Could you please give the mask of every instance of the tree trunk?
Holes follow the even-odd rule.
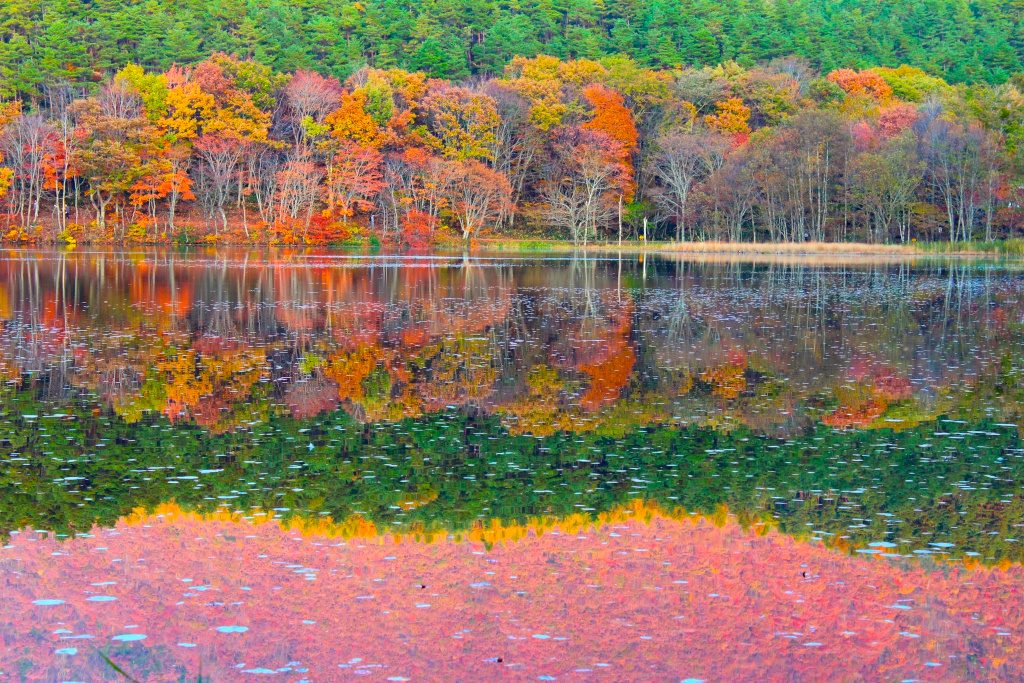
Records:
[[[620,194],[618,198],[618,244],[620,248],[622,243],[623,227],[622,219],[623,205],[623,196]]]

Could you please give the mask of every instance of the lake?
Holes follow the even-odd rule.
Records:
[[[513,680],[692,681],[1023,680],[1024,617],[1024,273],[1018,264],[956,260],[598,256],[362,256],[294,251],[83,251],[0,252],[0,681],[162,681]]]

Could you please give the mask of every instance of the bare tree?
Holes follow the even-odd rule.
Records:
[[[709,177],[723,165],[729,146],[728,141],[719,134],[704,130],[693,133],[673,130],[661,136],[658,141],[658,148],[650,160],[652,175],[659,181],[660,189],[655,199],[676,220],[676,240],[683,241],[688,239],[688,218],[694,187],[699,182]]]
[[[704,114],[713,111],[716,102],[726,99],[731,90],[729,83],[712,69],[707,67],[686,69],[677,74],[672,86],[674,92],[680,99],[690,103],[696,108],[697,113]]]
[[[79,222],[78,207],[79,184],[78,179],[71,171],[71,161],[74,155],[77,142],[75,134],[75,122],[70,108],[75,98],[75,90],[67,83],[53,84],[46,89],[47,109],[55,137],[55,147],[52,162],[53,167],[54,215],[58,230],[62,231],[66,229],[69,212],[68,199],[71,189],[69,185],[74,187],[75,207],[75,223]]]
[[[617,152],[616,143],[601,133],[575,128],[564,130],[555,146],[554,162],[545,185],[545,197],[547,201],[547,218],[550,223],[567,231],[575,243],[584,245],[598,236],[601,228],[607,224],[615,213],[618,198],[630,181],[629,172],[621,162],[622,155]]]
[[[323,167],[306,154],[295,154],[285,162],[283,169],[278,174],[278,198],[280,206],[280,215],[288,217],[294,221],[302,220],[304,238],[308,236],[308,232],[317,201],[320,195],[320,186],[325,175]]]
[[[542,134],[530,120],[530,102],[497,81],[490,81],[483,86],[483,92],[495,100],[500,120],[494,132],[494,140],[491,156],[491,167],[508,177],[511,191],[510,206],[518,205],[527,182],[534,172],[543,148]],[[513,214],[505,210],[496,220],[498,226],[509,227]]]
[[[343,90],[341,85],[336,78],[322,76],[312,71],[298,70],[292,76],[284,90],[284,98],[286,105],[286,125],[290,128],[295,145],[303,144],[306,140],[306,121],[319,124],[323,122],[327,115],[339,107]]]
[[[758,147],[754,157],[760,190],[756,205],[772,240],[791,241],[824,240],[829,236],[827,231],[832,200],[843,171],[844,150],[850,145],[849,132],[835,113],[808,110],[793,117],[777,130],[771,140]]]
[[[787,76],[797,84],[800,94],[806,94],[809,85],[819,75],[808,59],[798,56],[788,56],[772,59],[767,66],[767,71]]]
[[[725,234],[730,241],[740,241],[744,239],[744,226],[752,222],[754,205],[758,191],[757,179],[754,172],[754,165],[749,154],[744,150],[728,157],[722,168],[708,179],[708,194],[712,204],[713,229],[717,231],[724,227]],[[757,239],[756,229],[752,229],[750,235],[753,240]]]
[[[414,211],[426,216],[431,224],[436,223],[443,207],[458,165],[418,150],[408,150],[404,153],[387,155],[384,162],[384,187],[377,199],[383,221],[382,230],[398,232],[404,218]]]
[[[44,162],[48,152],[54,141],[55,131],[40,114],[19,115],[6,127],[3,135],[0,139],[0,149],[7,165],[14,170],[9,199],[12,214],[16,215],[21,227],[28,227],[37,223],[40,211],[41,200],[44,193]]]
[[[199,160],[197,180],[197,193],[209,219],[220,218],[221,229],[227,230],[228,226],[227,212],[225,208],[234,186],[241,161],[244,157],[245,143],[234,138],[205,134],[195,140],[194,149]],[[219,235],[219,229],[215,227],[215,232]]]
[[[137,118],[142,115],[142,101],[134,89],[126,81],[115,79],[106,84],[97,96],[101,112],[104,116],[114,119],[120,119],[124,120]]]
[[[973,239],[979,213],[984,211],[990,215],[994,210],[994,197],[998,167],[998,147],[990,134],[977,125],[963,125],[938,115],[936,105],[924,108],[926,113],[917,124],[922,159],[926,162],[928,183],[945,208],[950,241],[969,241]],[[987,234],[991,234],[991,222],[987,220]]]
[[[244,177],[246,197],[255,201],[260,218],[265,224],[273,224],[277,219],[279,174],[284,162],[284,155],[276,146],[264,143],[253,143],[246,146],[242,161],[242,173]],[[247,221],[242,221],[247,232]]]

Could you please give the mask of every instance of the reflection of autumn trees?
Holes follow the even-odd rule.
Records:
[[[186,413],[190,408],[196,406],[202,397],[212,392],[212,387],[209,376],[197,375],[195,352],[177,353],[173,359],[157,366],[157,370],[165,373],[167,380],[165,387],[167,401],[166,408],[168,417],[172,420]]]
[[[363,345],[353,350],[340,352],[330,357],[323,374],[334,381],[337,385],[337,392],[340,400],[359,402],[364,396],[364,382],[375,369],[383,357],[380,349],[367,345]]]
[[[129,623],[148,639],[104,650],[134,675],[150,681],[177,681],[200,670],[219,681],[245,677],[236,665],[274,670],[298,661],[308,678],[339,678],[339,671],[428,679],[457,663],[468,679],[494,679],[498,656],[520,665],[514,671],[532,679],[551,671],[547,660],[555,655],[567,670],[610,660],[621,680],[677,679],[680,671],[712,680],[832,680],[840,670],[853,680],[922,678],[923,662],[942,662],[939,680],[1020,680],[1022,568],[995,569],[933,568],[844,555],[787,538],[760,524],[746,530],[726,515],[692,517],[679,510],[634,502],[597,515],[578,513],[530,520],[521,525],[483,523],[456,540],[443,536],[430,543],[377,537],[373,526],[263,523],[227,513],[193,516],[172,505],[159,508],[159,516],[135,513],[88,538],[61,540],[26,535],[13,539],[0,570],[6,598],[0,605],[0,628],[8,646],[0,650],[0,669],[20,671],[24,680],[111,680],[110,670],[78,640],[58,640],[63,635],[94,635],[87,643],[106,644]],[[609,658],[609,641],[628,646],[630,657]],[[225,623],[246,626],[246,633],[224,634],[214,630]],[[57,647],[77,646],[79,653],[71,658],[52,654]],[[39,626],[41,620],[60,621],[70,634]],[[56,598],[65,604],[41,607],[33,601]],[[89,602],[96,593],[117,598],[112,602]]]
[[[540,314],[558,324],[560,329],[548,328],[549,332],[543,340],[548,363],[562,370],[578,373],[587,383],[577,401],[585,411],[594,411],[619,398],[633,376],[636,360],[633,333],[634,302],[632,296],[598,285],[599,272],[594,261],[573,262],[566,276],[567,291],[564,298],[542,300]]]
[[[515,400],[503,406],[504,422],[512,434],[530,433],[539,436],[547,436],[559,431],[569,431],[573,429],[574,423],[573,416],[563,407],[566,400],[566,387],[557,370],[545,365],[536,365],[531,368],[525,380],[526,390]]]
[[[164,403],[160,410],[172,421],[185,417],[192,417],[196,423],[217,431],[233,428],[244,418],[251,419],[259,416],[260,401],[254,401],[254,391],[260,381],[266,378],[266,360],[262,350],[220,345],[216,340],[202,339],[195,345],[206,352],[202,355],[195,350],[173,352],[168,358],[157,361],[150,379],[163,389]]]
[[[632,375],[636,358],[631,342],[633,305],[631,298],[611,308],[602,324],[590,334],[601,335],[596,339],[588,339],[584,342],[587,349],[580,360],[579,368],[589,379],[589,386],[579,400],[586,410],[593,410],[603,405],[616,400]]]
[[[637,497],[709,515],[725,505],[742,520],[769,522],[782,532],[853,550],[876,541],[892,542],[901,554],[923,549],[947,558],[968,558],[988,564],[1024,560],[1024,547],[1013,541],[1016,525],[1024,524],[1024,505],[1018,492],[1024,473],[1018,430],[996,426],[988,416],[960,425],[939,422],[880,424],[872,430],[836,430],[824,425],[783,438],[767,436],[735,423],[724,428],[659,426],[671,422],[682,406],[668,406],[655,395],[635,392],[595,413],[557,409],[573,393],[571,384],[563,385],[552,369],[531,376],[534,402],[523,401],[499,419],[467,408],[372,425],[356,421],[344,410],[299,420],[271,412],[245,420],[241,430],[223,428],[232,416],[211,427],[169,423],[163,416],[143,415],[134,423],[95,409],[82,397],[53,415],[30,387],[0,389],[0,448],[17,454],[0,467],[0,533],[24,527],[79,534],[97,523],[108,525],[137,507],[149,509],[172,500],[189,510],[275,511],[286,518],[346,522],[358,517],[378,530],[432,533],[462,531],[492,520],[520,523],[530,516],[606,511]]]
[[[835,396],[839,406],[821,418],[825,424],[838,428],[867,427],[884,415],[891,404],[910,399],[911,391],[909,381],[890,368],[871,364],[870,359],[862,358],[856,360],[850,367],[850,384],[844,384],[836,389]]]
[[[424,379],[416,384],[428,410],[435,411],[447,406],[472,405],[482,405],[492,393],[498,374],[493,359],[493,351],[490,338],[458,336],[454,338],[447,338],[424,348],[413,362],[414,372]]]
[[[916,272],[906,268],[835,272],[799,265],[710,266],[655,260],[645,264],[575,260],[563,265],[431,260],[359,262],[344,258],[281,251],[270,257],[242,252],[209,252],[185,257],[168,253],[40,255],[0,262],[0,362],[6,377],[31,383],[57,402],[81,391],[93,393],[129,421],[155,411],[222,430],[283,410],[306,416],[342,408],[367,421],[395,420],[458,404],[501,414],[512,429],[588,431],[606,424],[617,430],[631,414],[636,425],[657,415],[686,422],[796,432],[822,418],[835,427],[873,427],[895,419],[911,425],[949,411],[974,410],[965,391],[979,392],[1008,418],[1019,412],[1003,386],[1020,346],[1015,324],[1023,315],[1012,279],[985,272],[974,274],[958,265]],[[657,410],[634,410],[641,398]]]
[[[722,398],[731,399],[737,398],[740,394],[746,390],[748,385],[746,376],[747,362],[746,356],[741,352],[737,351],[730,354],[728,360],[723,364],[706,369],[700,376],[701,380],[710,385],[713,394]]]
[[[296,381],[289,385],[284,396],[284,401],[290,412],[297,419],[305,419],[313,417],[320,413],[333,411],[339,406],[339,386],[329,379],[320,375],[315,375],[309,378]]]

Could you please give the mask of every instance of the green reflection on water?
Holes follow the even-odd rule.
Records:
[[[56,414],[29,391],[8,387],[1,391],[0,445],[11,453],[0,473],[0,528],[6,533],[26,527],[66,534],[86,532],[95,524],[109,526],[134,509],[174,501],[188,510],[276,511],[284,517],[345,519],[360,514],[385,530],[466,530],[479,521],[525,522],[530,516],[604,512],[637,498],[709,515],[725,506],[742,521],[773,519],[782,533],[863,547],[878,540],[896,543],[896,552],[928,551],[954,557],[970,554],[987,563],[1024,558],[1015,534],[1024,521],[1024,501],[1019,494],[1024,475],[1024,450],[1017,429],[984,422],[931,421],[904,429],[838,430],[819,424],[790,439],[771,438],[741,425],[726,432],[699,426],[636,426],[619,435],[560,432],[544,437],[510,434],[499,418],[469,411],[448,411],[393,423],[362,424],[341,410],[304,421],[276,414],[246,430],[215,434],[194,425],[173,425],[161,416],[147,414],[135,423],[93,409],[89,401],[66,402]]]

